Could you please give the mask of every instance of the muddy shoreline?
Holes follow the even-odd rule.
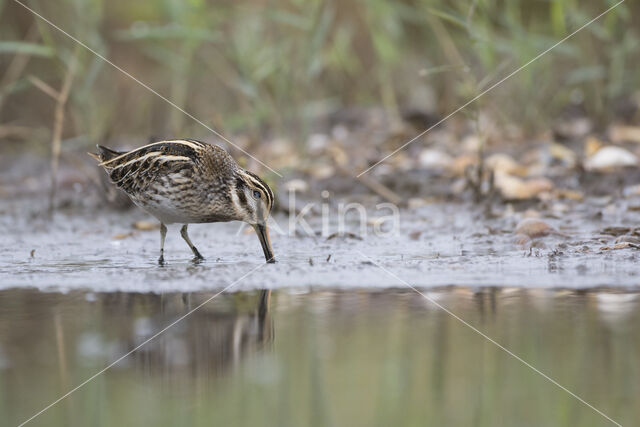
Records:
[[[399,230],[384,236],[374,235],[371,224],[365,225],[366,236],[358,217],[347,220],[346,233],[336,234],[337,225],[333,217],[323,235],[323,218],[312,210],[305,218],[314,235],[298,231],[290,235],[287,229],[289,218],[280,212],[273,217],[284,233],[271,233],[278,264],[264,266],[257,237],[237,223],[193,225],[190,229],[193,240],[207,259],[201,265],[192,263],[189,249],[180,238],[176,226],[169,229],[166,250],[167,267],[157,267],[158,230],[137,230],[133,225],[142,222],[153,225],[155,221],[140,210],[115,211],[90,208],[61,210],[49,218],[41,213],[42,199],[27,198],[20,200],[2,200],[0,225],[5,241],[0,252],[0,288],[24,288],[59,291],[82,289],[104,292],[185,292],[221,289],[240,279],[230,290],[237,291],[267,288],[326,289],[372,288],[381,289],[406,287],[403,281],[419,288],[433,288],[452,285],[478,287],[486,286],[582,289],[600,287],[636,289],[640,287],[637,268],[638,250],[634,244],[616,249],[617,242],[625,235],[631,242],[637,233],[634,224],[640,224],[640,212],[628,208],[630,201],[594,198],[579,202],[566,202],[571,214],[542,214],[538,218],[559,232],[521,241],[515,231],[527,213],[505,205],[490,218],[484,209],[472,203],[436,202],[399,210]],[[368,210],[373,218],[377,214],[373,204]]]

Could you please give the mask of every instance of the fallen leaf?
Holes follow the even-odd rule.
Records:
[[[554,194],[557,198],[562,199],[566,199],[576,201],[583,201],[584,199],[584,194],[581,192],[576,190],[566,189],[555,189]]]
[[[640,249],[640,245],[629,242],[623,242],[615,244],[612,246],[604,246],[599,249],[601,250],[611,250],[624,249],[629,248]]]
[[[495,185],[505,199],[512,200],[521,200],[530,199],[537,196],[541,193],[549,191],[553,189],[553,183],[549,180],[545,178],[536,178],[528,180],[524,180],[518,177],[512,176],[498,170],[495,174]]]
[[[160,228],[159,224],[155,222],[147,221],[137,221],[133,223],[133,228],[140,231],[147,231],[156,230]]]
[[[622,243],[626,242],[638,245],[640,245],[640,238],[637,237],[632,235],[621,235],[616,238],[614,243],[619,244],[617,243]]]
[[[601,232],[601,234],[616,236],[623,235],[628,233],[632,230],[630,227],[616,226],[611,226],[604,228]]]
[[[120,240],[136,235],[134,234],[138,234],[135,232],[130,232],[126,233],[121,233],[117,234],[112,237],[113,240]]]
[[[590,136],[585,142],[585,144],[584,153],[586,157],[590,157],[592,156],[599,150],[604,146],[604,143],[599,139],[593,136]]]
[[[485,159],[486,168],[495,172],[502,172],[509,175],[526,176],[528,171],[526,167],[520,164],[516,161],[510,156],[506,154],[501,153],[497,153],[490,156]]]
[[[572,168],[576,165],[577,161],[577,155],[572,150],[565,146],[557,143],[552,143],[549,148],[549,152],[552,158],[559,160],[567,166],[567,167]]]
[[[453,160],[450,165],[450,173],[456,176],[460,177],[465,175],[465,172],[468,167],[477,163],[478,159],[478,155],[466,154],[462,154]]]
[[[609,133],[610,138],[612,142],[620,143],[621,142],[631,142],[640,143],[640,127],[634,126],[615,125],[610,128]]]

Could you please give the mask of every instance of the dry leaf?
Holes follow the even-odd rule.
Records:
[[[585,146],[584,153],[586,157],[590,157],[592,156],[605,145],[602,141],[595,137],[591,136],[585,141]]]
[[[454,159],[450,165],[450,172],[455,176],[461,177],[465,175],[465,172],[468,167],[477,163],[478,159],[478,155],[466,154],[462,154]]]
[[[609,133],[612,142],[618,143],[623,142],[631,142],[640,143],[640,127],[634,126],[615,125],[610,128]]]
[[[622,235],[628,233],[632,231],[633,230],[629,227],[617,226],[611,226],[604,228],[601,232],[601,234],[616,236]]]
[[[611,250],[624,249],[629,248],[640,249],[640,245],[629,242],[623,242],[615,244],[612,246],[604,246],[599,249],[601,250]]]
[[[149,221],[135,221],[137,222],[133,223],[133,228],[140,231],[150,231],[159,229],[160,227],[158,223]]]
[[[135,232],[129,232],[127,233],[121,233],[117,234],[112,237],[113,240],[121,240],[135,235],[137,233]]]
[[[513,176],[507,174],[503,172],[496,172],[495,177],[495,185],[500,191],[504,198],[510,200],[523,200],[532,198],[537,196],[541,193],[549,191],[553,189],[553,183],[549,180],[545,178],[537,178],[526,180]]]
[[[558,198],[562,199],[566,199],[576,201],[583,201],[584,199],[584,194],[581,192],[576,190],[566,189],[558,189],[554,191],[554,195]]]
[[[552,143],[549,149],[550,154],[552,158],[559,160],[564,163],[567,167],[572,168],[576,165],[577,161],[577,156],[572,150],[565,146],[557,143]]]
[[[525,166],[520,164],[516,161],[510,156],[506,154],[501,153],[497,153],[490,156],[485,159],[486,168],[495,172],[503,172],[509,175],[526,176],[529,170]]]
[[[632,235],[623,235],[616,238],[614,243],[621,243],[626,242],[635,244],[640,245],[640,238],[637,237]]]

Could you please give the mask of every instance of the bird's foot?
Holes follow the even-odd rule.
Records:
[[[198,248],[193,247],[192,250],[192,251],[194,255],[194,260],[197,259],[200,261],[202,261],[205,259],[200,253],[197,249]]]
[[[166,265],[166,263],[164,259],[163,255],[161,255],[158,260],[158,265],[161,266],[161,267]]]
[[[192,264],[197,265],[201,264],[205,259],[201,256],[194,256],[191,261]]]

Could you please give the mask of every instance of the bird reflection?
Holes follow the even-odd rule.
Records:
[[[191,314],[161,335],[141,348],[131,356],[137,368],[151,375],[155,375],[161,372],[164,376],[184,378],[186,373],[191,373],[198,377],[219,375],[248,357],[257,355],[269,349],[274,337],[274,330],[270,312],[271,290],[262,290],[256,294],[235,293],[223,295],[195,310]],[[160,316],[138,318],[133,322],[132,335],[127,345],[134,347],[167,324],[167,319],[176,319],[188,312],[209,298],[211,293],[156,295],[153,301],[147,301],[159,308]]]

